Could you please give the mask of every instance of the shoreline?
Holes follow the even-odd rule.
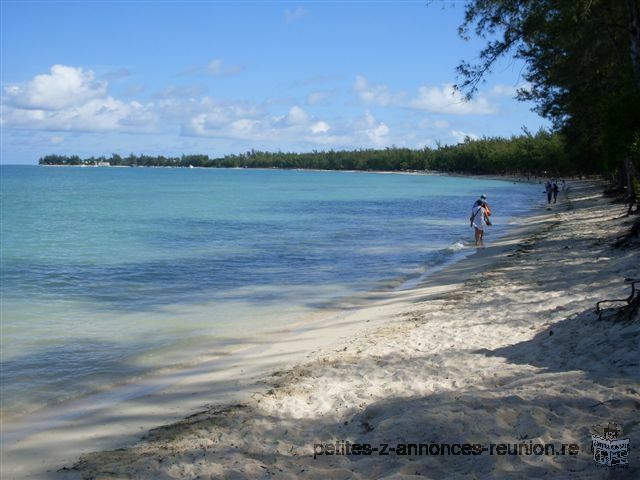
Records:
[[[187,377],[191,385],[199,378],[203,382],[217,381],[221,378],[231,379],[244,373],[239,366],[254,362],[259,365],[252,372],[255,382],[275,368],[289,368],[316,350],[327,347],[335,340],[355,336],[363,327],[370,328],[385,322],[386,318],[376,311],[380,308],[389,313],[389,303],[405,302],[402,298],[422,283],[439,284],[438,275],[478,254],[478,250],[470,244],[467,248],[474,251],[451,252],[451,257],[440,263],[430,266],[423,272],[414,276],[410,275],[380,284],[378,289],[358,292],[351,296],[332,303],[321,311],[307,313],[304,318],[264,332],[264,338],[246,338],[240,343],[218,349],[215,353],[204,356],[205,360],[186,367],[162,369],[100,391],[73,399],[21,416],[3,418],[3,464],[11,463],[20,466],[20,453],[35,449],[41,452],[39,456],[45,457],[49,448],[55,449],[56,464],[70,463],[77,456],[88,451],[85,444],[86,434],[45,448],[47,431],[59,437],[74,436],[76,432],[85,432],[85,425],[101,415],[109,417],[123,405],[129,404],[138,411],[139,405],[148,400],[154,413],[154,420],[143,423],[146,429],[165,423],[179,420],[211,401],[219,402],[233,399],[235,394],[231,395],[217,387],[197,393],[186,390],[179,383]],[[104,436],[115,440],[101,440],[94,448],[110,448],[118,445],[117,441],[135,439],[141,427],[136,419],[131,425],[121,419],[118,426],[105,428]],[[522,221],[521,217],[505,217],[506,236],[513,229],[511,223]],[[181,390],[182,395],[189,398],[188,402],[162,399],[175,396],[174,390]],[[278,363],[262,364],[276,350],[281,359]],[[291,350],[287,345],[304,343],[304,349]],[[10,461],[14,452],[18,452],[18,462]],[[525,215],[536,211],[534,207],[526,210]],[[22,471],[21,476],[30,473]]]
[[[473,247],[465,241],[464,252],[456,252],[459,245],[462,249],[463,236],[456,233],[455,238],[451,238],[428,253],[419,258],[412,254],[413,268],[406,268],[390,276],[382,277],[366,285],[356,284],[350,292],[347,287],[321,296],[308,311],[293,315],[280,314],[279,321],[275,327],[273,321],[269,327],[258,327],[267,334],[275,329],[282,330],[297,328],[298,324],[306,323],[309,318],[326,317],[335,309],[353,308],[364,305],[372,298],[377,298],[389,291],[398,288],[406,288],[407,283],[413,285],[433,272],[439,270],[469,254]],[[80,398],[108,395],[110,390],[123,388],[128,389],[132,383],[146,383],[150,377],[168,376],[178,370],[185,371],[202,363],[208,362],[212,356],[225,355],[244,348],[245,343],[252,344],[251,339],[244,335],[235,333],[227,335],[223,333],[219,341],[215,339],[207,343],[203,342],[188,353],[188,357],[179,359],[180,364],[165,362],[158,366],[142,367],[130,375],[113,376],[75,395],[71,389],[61,396],[62,400],[54,398],[48,403],[44,401],[30,405],[23,401],[28,398],[19,391],[12,397],[8,394],[3,406],[9,406],[0,413],[0,420],[13,425],[33,415],[40,416],[42,410],[56,410],[60,404],[68,404]],[[496,236],[503,233],[499,230],[509,229],[506,222],[511,218],[505,215],[498,223],[503,223],[492,232]],[[201,311],[216,308],[209,304],[204,302],[193,305]],[[296,291],[290,298],[298,297],[304,299],[305,295]],[[174,316],[185,313],[177,307],[173,311]],[[17,407],[12,410],[12,405],[6,399],[11,399]],[[16,376],[15,384],[21,383],[20,377]],[[377,172],[357,172],[352,173],[379,173]],[[232,338],[227,342],[229,336],[243,338]],[[321,311],[312,311],[315,307]],[[258,313],[255,318],[262,317]],[[178,354],[171,352],[177,358]]]
[[[141,398],[123,401],[103,411],[98,410],[85,418],[68,419],[66,428],[59,428],[53,432],[36,434],[3,452],[3,474],[8,478],[42,478],[43,468],[54,478],[77,478],[81,474],[99,475],[109,471],[141,478],[159,476],[158,465],[144,464],[140,449],[160,455],[158,450],[138,442],[142,431],[175,421],[179,423],[157,429],[148,438],[174,449],[171,439],[195,422],[219,419],[221,409],[235,419],[248,421],[256,417],[256,410],[265,408],[273,417],[275,407],[283,412],[285,424],[300,416],[306,421],[311,414],[324,418],[347,418],[345,426],[373,406],[345,400],[354,381],[345,383],[326,372],[326,362],[350,365],[352,370],[369,358],[361,353],[369,348],[378,348],[373,357],[385,357],[394,352],[402,356],[406,350],[387,346],[388,340],[396,345],[398,332],[413,334],[407,323],[420,324],[421,309],[437,313],[450,299],[461,298],[470,287],[476,289],[478,273],[507,267],[517,259],[527,254],[527,243],[559,225],[558,215],[571,215],[572,204],[563,202],[556,211],[539,213],[524,220],[496,242],[457,263],[445,267],[411,288],[373,295],[368,305],[357,310],[338,313],[329,320],[320,320],[280,334],[279,342],[257,344],[218,360],[217,372],[213,363],[202,365],[200,371],[181,377],[179,383]],[[241,453],[229,452],[207,472],[215,476],[233,472],[232,461]],[[412,387],[404,381],[396,393],[432,395],[424,385]],[[337,397],[348,405],[336,414],[324,405]],[[345,474],[343,459],[322,474]],[[310,377],[326,387],[324,391],[311,393]],[[35,457],[44,462],[28,472],[26,461]],[[307,403],[320,407],[309,413],[300,397],[300,388]],[[91,451],[113,449],[124,445],[128,448],[119,452],[87,453]],[[321,372],[315,376],[308,365],[318,365]],[[295,458],[284,458],[278,460],[295,466]],[[85,459],[70,470],[79,455],[85,455]],[[181,420],[190,412],[199,412],[190,420]],[[325,427],[317,426],[309,430],[315,435]],[[266,462],[256,474],[274,466]],[[288,441],[273,434],[271,442]],[[250,455],[250,468],[256,467],[256,459]],[[457,326],[452,333],[454,339],[461,334]],[[219,406],[229,402],[243,407]],[[301,451],[307,465],[309,452]],[[240,443],[252,440],[244,434]],[[215,404],[202,412],[208,401]],[[381,376],[380,372],[370,371],[371,376]],[[244,471],[243,476],[252,477],[251,471]],[[192,441],[202,443],[206,436]],[[453,375],[457,371],[444,365]],[[449,389],[454,391],[459,387],[450,385]],[[337,432],[349,428],[335,427]],[[56,474],[55,469],[68,468]],[[193,478],[185,472],[183,478]]]
[[[127,168],[156,168],[179,169],[218,170],[252,170],[269,171],[273,170],[288,171],[331,172],[354,173],[387,174],[426,175],[459,177],[485,179],[490,179],[531,183],[540,183],[541,179],[552,177],[564,178],[572,180],[592,180],[600,178],[600,175],[594,174],[564,175],[566,176],[547,174],[549,175],[530,175],[528,179],[526,174],[510,173],[501,174],[495,173],[489,173],[485,174],[432,170],[352,170],[330,169],[294,168],[272,167],[232,167],[172,166],[120,165],[74,165],[40,164],[2,164],[8,166],[64,167]]]
[[[472,246],[475,252],[456,252],[443,263],[432,266],[417,276],[397,279],[378,290],[357,292],[349,302],[343,301],[276,329],[263,332],[264,339],[249,337],[227,350],[221,349],[206,360],[185,368],[167,368],[105,390],[86,395],[21,416],[2,419],[2,475],[17,475],[9,478],[41,478],[42,469],[25,469],[26,458],[35,456],[61,468],[93,449],[115,447],[137,441],[140,431],[177,421],[201,409],[212,401],[217,404],[245,400],[251,389],[264,382],[273,372],[289,369],[337,341],[345,341],[358,335],[363,329],[372,330],[384,325],[388,317],[396,314],[399,303],[403,309],[407,301],[412,302],[415,288],[434,290],[428,295],[439,295],[457,286],[441,287],[441,276],[448,278],[447,270],[482,254],[482,250]],[[523,220],[519,217],[507,219],[507,232],[500,235],[499,242],[510,236],[515,229],[511,224]],[[200,391],[193,391],[193,386],[208,382],[223,383]],[[152,417],[151,421],[135,418],[127,419],[131,412]],[[269,362],[269,356],[281,356],[279,361]],[[250,380],[238,380],[249,371]],[[108,426],[99,419],[108,419]],[[97,440],[91,447],[86,443]],[[96,435],[98,427],[102,433]]]

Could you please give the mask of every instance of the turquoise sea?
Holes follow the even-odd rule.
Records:
[[[365,292],[398,287],[402,282],[421,277],[427,270],[473,250],[468,219],[472,203],[482,192],[488,195],[495,225],[488,234],[487,242],[506,231],[508,218],[525,213],[541,201],[539,186],[505,181],[427,175],[235,169],[198,169],[1,166],[1,267],[0,280],[2,415],[14,416],[120,384],[161,369],[191,365],[222,346],[236,345],[248,336],[283,327],[342,302],[354,302]]]

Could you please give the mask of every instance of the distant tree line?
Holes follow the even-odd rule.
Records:
[[[468,138],[458,145],[419,149],[400,148],[368,149],[345,151],[314,151],[305,153],[250,151],[239,154],[232,154],[219,158],[212,158],[207,155],[185,155],[174,157],[129,154],[126,158],[115,153],[108,157],[93,157],[82,159],[78,156],[48,155],[39,160],[40,165],[97,165],[106,161],[113,166],[175,167],[248,168],[314,169],[329,170],[395,171],[426,170],[473,174],[530,174],[534,175],[588,173],[567,155],[563,140],[560,135],[541,130],[534,135],[526,131],[523,135],[506,138],[486,138],[475,140]]]

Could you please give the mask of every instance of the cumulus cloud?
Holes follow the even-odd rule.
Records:
[[[378,122],[368,110],[356,124],[356,132],[363,136],[371,143],[376,146],[384,145],[387,142],[390,131],[389,127],[383,122]]]
[[[410,100],[407,105],[412,108],[423,110],[436,113],[443,113],[459,115],[484,115],[496,113],[496,107],[490,104],[487,99],[481,96],[473,100],[467,100],[460,92],[456,90],[452,84],[445,84],[441,88],[425,86],[419,88],[417,97]]]
[[[213,119],[220,124],[227,123],[239,118],[252,117],[259,115],[260,111],[255,105],[247,102],[239,102],[235,103],[223,102],[207,96],[200,98],[181,98],[177,96],[173,96],[160,99],[156,102],[155,108],[159,116],[166,122],[176,122],[182,124],[199,115],[206,115],[208,118]]]
[[[304,136],[304,140],[312,144],[316,144],[324,146],[351,148],[374,147],[379,147],[391,144],[390,138],[391,130],[384,122],[379,121],[367,110],[361,117],[353,119],[344,119],[336,122],[330,126],[326,121],[319,121],[312,125],[311,130],[313,135]]]
[[[286,109],[276,114],[270,109],[282,109],[283,102],[236,100],[225,100],[206,96],[202,88],[186,85],[168,86],[145,102],[123,97],[115,98],[107,93],[107,82],[96,80],[92,71],[81,68],[55,65],[50,72],[19,84],[10,85],[3,91],[0,124],[5,127],[23,130],[54,132],[45,138],[53,143],[70,140],[55,132],[112,132],[135,133],[175,132],[176,136],[233,140],[245,145],[255,145],[259,148],[307,148],[317,145],[330,148],[376,148],[391,145],[413,145],[436,135],[435,130],[447,129],[451,140],[463,141],[465,137],[478,138],[475,134],[457,131],[453,121],[425,119],[420,123],[420,128],[433,130],[417,135],[411,131],[414,127],[406,117],[404,123],[391,123],[385,118],[377,118],[368,110],[357,116],[321,118],[311,106],[336,91],[312,92],[306,101],[287,99]],[[413,99],[402,93],[397,93],[383,85],[372,84],[364,77],[358,76],[353,87],[363,101],[374,105],[407,108]],[[442,98],[450,92],[444,88],[437,88],[434,93],[418,97],[424,102],[430,102],[431,107],[442,110],[448,108]],[[415,118],[415,112],[408,117]],[[218,66],[223,71],[224,65]]]
[[[376,126],[370,129],[366,130],[366,134],[370,141],[377,146],[384,145],[387,141],[390,130],[386,124],[381,122]]]
[[[363,102],[369,104],[374,104],[382,106],[389,106],[400,102],[404,94],[393,95],[386,85],[371,85],[364,76],[358,75],[356,78],[353,88]]]
[[[248,134],[256,131],[257,127],[264,124],[265,114],[255,107],[249,106],[219,103],[212,99],[206,97],[198,102],[194,101],[186,103],[182,102],[167,102],[164,106],[165,116],[170,116],[178,120],[183,120],[182,133],[187,136],[220,137],[242,138],[242,132]]]
[[[330,129],[330,127],[328,123],[324,121],[319,121],[315,123],[310,127],[311,132],[315,134],[323,134],[327,133]]]
[[[50,68],[50,73],[38,75],[27,83],[10,85],[4,88],[4,95],[6,103],[17,108],[43,110],[59,110],[80,105],[90,100],[105,96],[107,84],[103,81],[96,81],[94,71],[62,65],[55,65]]]
[[[308,123],[310,118],[308,114],[301,108],[297,106],[293,106],[289,111],[286,117],[286,123],[289,125],[304,125]]]
[[[272,146],[268,148],[280,148],[284,145],[320,145],[324,147],[339,148],[376,147],[390,144],[391,129],[386,123],[378,120],[369,112],[356,119],[344,119],[332,121],[316,118],[297,105],[291,106],[285,115],[274,115],[258,109],[247,109],[231,105],[215,105],[212,101],[208,106],[207,110],[193,115],[182,124],[182,135],[189,136],[238,140],[248,144],[259,143],[263,149],[267,144]]]
[[[485,115],[497,113],[497,108],[493,105],[482,95],[473,100],[468,100],[450,84],[446,84],[441,87],[431,86],[423,86],[418,89],[418,96],[409,99],[405,92],[392,92],[388,86],[381,84],[371,84],[365,77],[357,75],[353,88],[363,103],[387,107],[391,106],[422,110],[434,113],[440,113],[460,115]]]
[[[126,103],[109,97],[94,99],[80,105],[58,110],[45,110],[8,108],[3,112],[2,125],[10,127],[53,131],[130,132],[150,132],[154,130],[156,122],[156,117],[151,105],[146,106],[134,101]]]
[[[285,115],[272,115],[258,109],[248,109],[231,105],[219,106],[210,105],[208,111],[193,116],[182,126],[182,134],[188,136],[222,138],[252,142],[270,142],[276,145],[302,141],[315,144],[333,144],[326,135],[331,128],[328,122],[316,119],[300,107],[296,105],[292,106]]]
[[[153,104],[144,105],[136,101],[124,102],[107,95],[107,82],[96,81],[94,73],[90,70],[85,71],[81,68],[54,64],[49,74],[38,75],[26,83],[7,86],[4,91],[1,123],[3,127],[25,128],[35,130],[62,131],[93,131],[146,132],[153,131],[156,125],[156,117]]]
[[[192,116],[182,124],[182,134],[186,136],[221,138],[248,141],[267,141],[288,140],[304,133],[311,118],[304,110],[297,106],[291,107],[286,115],[271,115],[257,108],[246,108],[240,105],[219,105],[212,101],[207,101],[193,107],[200,111],[205,104],[206,110]]]

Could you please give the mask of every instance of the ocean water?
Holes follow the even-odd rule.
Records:
[[[486,241],[505,232],[508,218],[528,212],[541,198],[538,185],[447,176],[299,171],[224,169],[97,168],[17,166],[0,166],[1,207],[0,336],[3,416],[11,417],[117,385],[158,370],[190,365],[220,349],[239,344],[249,336],[286,326],[344,302],[355,301],[364,292],[394,288],[465,252],[473,251],[468,219],[472,203],[482,193],[488,194],[495,224]]]

